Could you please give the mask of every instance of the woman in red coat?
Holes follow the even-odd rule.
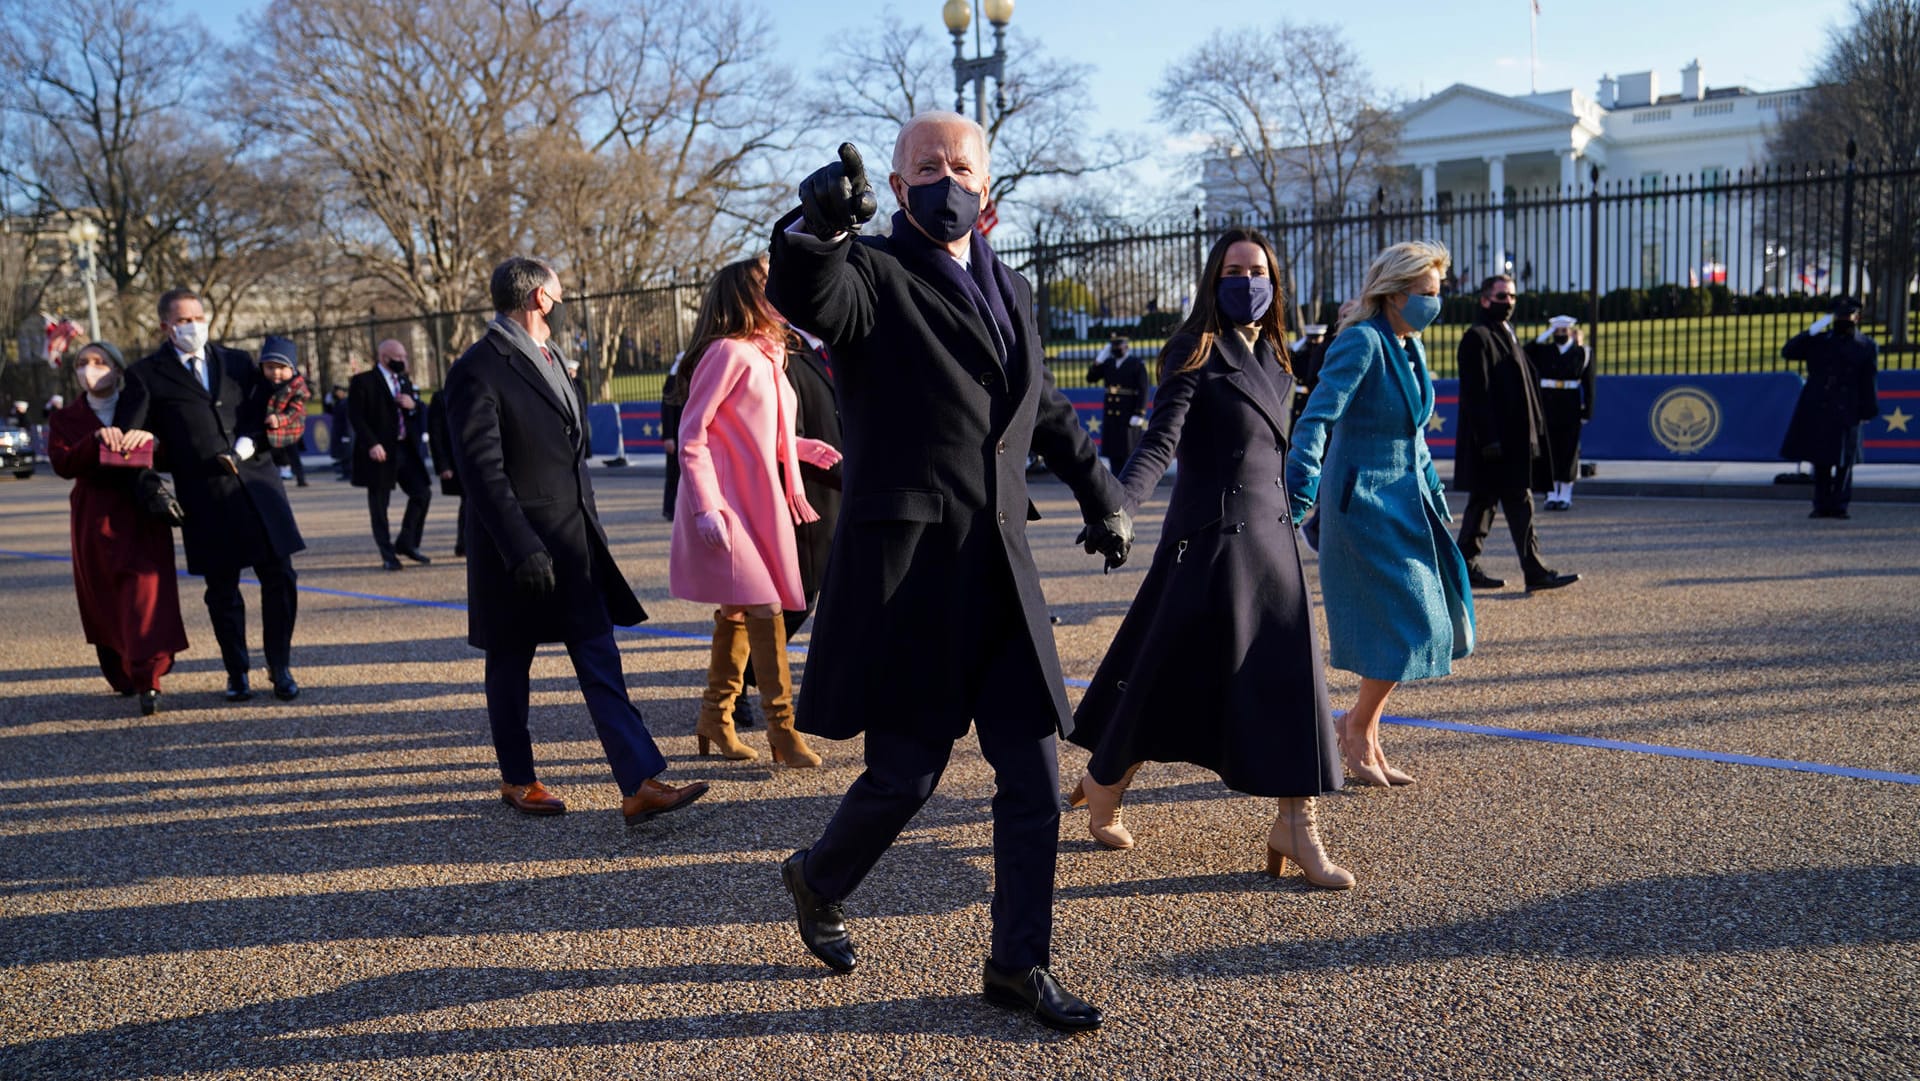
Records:
[[[158,711],[160,678],[170,669],[174,655],[188,647],[180,610],[171,523],[143,508],[139,486],[143,469],[122,463],[150,454],[155,437],[140,428],[145,414],[143,389],[127,380],[123,356],[113,345],[98,341],[83,348],[72,368],[82,393],[49,418],[48,450],[55,472],[75,481],[70,497],[73,570],[82,626],[88,641],[94,644],[108,684],[123,695],[138,695],[143,716]]]

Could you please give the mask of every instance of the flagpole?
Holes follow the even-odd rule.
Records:
[[[1537,94],[1537,19],[1539,12],[1539,5],[1538,0],[1528,0],[1530,13],[1530,93]]]

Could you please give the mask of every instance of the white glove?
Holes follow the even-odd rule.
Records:
[[[1553,333],[1551,327],[1537,336],[1535,340],[1536,343],[1544,344],[1551,339]]]
[[[1130,417],[1128,422],[1130,427],[1145,429],[1148,425],[1147,418],[1143,415],[1135,415]]]
[[[1832,314],[1828,314],[1820,318],[1813,323],[1809,329],[1808,333],[1815,334],[1821,333],[1827,330],[1830,326],[1833,320]]]
[[[234,451],[236,458],[242,461],[250,459],[254,455],[255,446],[250,437],[242,436],[234,442]]]

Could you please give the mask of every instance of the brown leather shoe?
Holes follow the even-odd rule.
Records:
[[[638,791],[622,799],[621,810],[628,825],[634,825],[658,815],[678,809],[698,799],[708,791],[709,785],[702,781],[675,788],[653,779],[645,780]]]
[[[566,806],[563,801],[548,790],[539,781],[526,785],[514,785],[502,783],[500,787],[502,802],[525,814],[536,816],[551,816],[565,814]]]

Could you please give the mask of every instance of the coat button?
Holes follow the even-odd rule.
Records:
[[[1230,528],[1229,532],[1236,534],[1243,532],[1244,528],[1244,523],[1237,523]]]
[[[1284,478],[1276,478],[1275,482],[1276,486],[1280,488],[1284,488]]]
[[[997,444],[996,449],[996,453],[1001,454],[1005,454],[1007,450],[1007,444],[1004,440],[1000,440]]]
[[[1007,521],[1007,514],[1003,511],[997,512],[997,518],[999,523],[1004,525]]]
[[[994,373],[990,371],[984,371],[977,377],[982,386],[992,386],[995,379]]]

